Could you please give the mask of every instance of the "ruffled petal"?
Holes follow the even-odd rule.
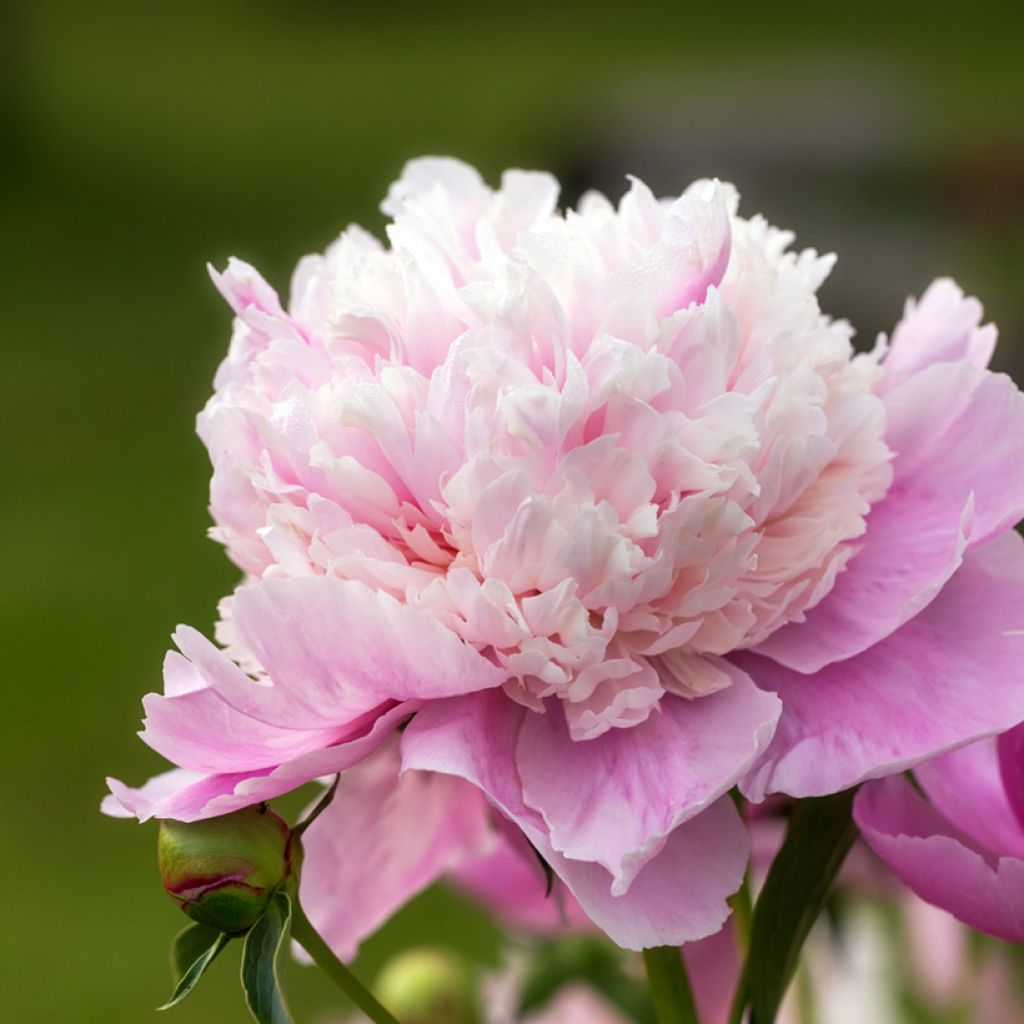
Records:
[[[257,771],[209,774],[186,769],[175,769],[155,777],[141,787],[132,789],[115,779],[107,779],[112,796],[104,800],[103,811],[122,817],[122,809],[144,821],[150,818],[166,818],[189,821],[221,815],[286,793],[312,780],[346,770],[373,753],[416,708],[415,704],[400,704],[392,707],[374,719],[368,729],[344,742],[309,752],[272,768]]]
[[[361,583],[329,577],[267,579],[236,591],[233,609],[234,628],[242,643],[254,654],[273,682],[273,686],[259,685],[238,672],[214,682],[223,698],[241,711],[263,721],[295,729],[321,728],[344,723],[389,699],[402,700],[439,698],[500,685],[508,675],[431,617]]]
[[[638,874],[625,895],[612,895],[613,878],[600,864],[571,860],[554,850],[542,816],[524,803],[515,763],[515,752],[524,715],[532,714],[506,700],[501,693],[488,692],[431,703],[410,724],[402,736],[403,767],[454,774],[479,786],[498,810],[516,824],[562,880],[590,918],[619,945],[630,950],[694,940],[718,931],[728,916],[727,897],[740,886],[749,852],[749,838],[730,799],[721,800],[673,832],[662,850]]]
[[[759,686],[775,691],[783,701],[783,711],[772,744],[741,787],[754,801],[773,791],[801,797],[839,791],[864,780],[898,772],[935,755],[1014,726],[1024,718],[1024,557],[1024,539],[1011,532],[967,553],[963,565],[932,603],[891,637],[855,658],[828,666],[813,677],[803,676],[769,659],[746,653],[733,656]]]
[[[169,652],[165,660],[165,694],[149,694],[142,700],[146,715],[141,738],[153,749],[178,766],[205,773],[230,773],[272,767],[311,751],[332,745],[353,731],[350,726],[308,730],[289,729],[267,724],[236,709],[222,699],[197,667],[175,652]],[[192,684],[185,692],[176,692],[174,684],[190,677]]]
[[[828,664],[855,656],[891,634],[930,602],[961,563],[965,546],[980,543],[1015,524],[1024,514],[1024,397],[1008,377],[992,374],[965,363],[939,363],[917,375],[885,396],[889,422],[885,438],[895,452],[894,483],[888,495],[872,509],[859,552],[852,558],[825,599],[807,613],[805,620],[784,626],[757,647],[758,651],[799,672],[812,673]]]
[[[966,361],[981,369],[987,367],[998,339],[995,325],[980,326],[983,310],[979,301],[965,295],[952,279],[942,278],[933,282],[918,301],[908,300],[903,317],[893,332],[884,363],[886,373],[884,384],[886,388],[894,387],[930,365],[937,363]]]
[[[702,812],[733,786],[769,742],[782,707],[777,698],[756,688],[744,672],[723,662],[731,684],[716,693],[691,701],[670,695],[663,697],[659,708],[643,723],[628,729],[613,729],[592,740],[573,741],[559,705],[550,703],[545,713],[525,716],[515,753],[525,804],[542,815],[553,847],[568,858],[600,864],[614,877],[613,894],[622,895],[639,872],[665,845],[669,836],[679,825]]]

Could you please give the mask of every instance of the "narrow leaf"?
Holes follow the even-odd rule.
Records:
[[[264,913],[246,935],[243,951],[241,977],[247,1005],[254,1019],[260,1024],[291,1024],[291,1018],[284,1001],[277,969],[278,956],[288,937],[292,911],[290,898],[284,891],[278,891],[271,898]]]
[[[202,925],[193,925],[177,935],[172,945],[172,968],[178,981],[169,1001],[157,1008],[161,1010],[166,1010],[182,1001],[191,992],[206,970],[230,940],[229,936]]]
[[[177,934],[173,940],[170,951],[171,968],[173,983],[178,984],[195,961],[214,944],[221,933],[216,929],[204,924],[193,923]]]
[[[772,864],[754,911],[749,956],[741,983],[743,1002],[749,1001],[751,1008],[751,1024],[773,1024],[785,992],[795,973],[804,941],[825,905],[832,884],[857,834],[851,815],[854,789],[831,796],[801,800],[796,806],[790,819],[785,842]]]

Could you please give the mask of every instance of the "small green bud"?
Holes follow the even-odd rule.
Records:
[[[475,986],[471,972],[461,960],[452,954],[439,950],[426,948],[407,951],[390,960],[378,977],[375,989],[379,1000],[404,1024],[476,1024],[478,1018],[475,1007]]]
[[[163,886],[186,914],[196,921],[230,934],[246,931],[259,919],[271,895],[290,876],[292,865],[292,834],[287,824],[264,805],[245,808],[223,816],[188,823],[171,820],[161,820],[158,837],[158,865]]]

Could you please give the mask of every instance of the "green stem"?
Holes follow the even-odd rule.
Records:
[[[643,957],[657,1024],[699,1024],[697,1012],[681,951],[678,947],[664,946],[643,950]]]
[[[292,924],[292,937],[303,947],[320,969],[324,971],[362,1012],[375,1024],[398,1024],[397,1020],[376,999],[372,994],[335,955],[307,919],[301,907],[295,902]]]
[[[753,914],[753,910],[750,885],[749,871],[744,876],[741,887],[728,901],[733,912],[732,921],[735,933],[737,947],[742,961],[749,950],[750,937]]]
[[[743,1024],[744,1015],[747,1007],[748,995],[744,976],[741,973],[733,998],[728,1019],[728,1024]]]

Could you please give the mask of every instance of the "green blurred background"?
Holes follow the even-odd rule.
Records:
[[[1002,330],[1001,368],[1016,369],[1024,323],[1024,147],[1021,18],[1006,4],[923,8],[858,5],[561,6],[531,2],[472,6],[201,2],[136,3],[8,3],[0,9],[3,409],[3,682],[2,1019],[13,1024],[147,1021],[167,991],[166,942],[183,920],[158,889],[153,860],[154,830],[98,815],[105,773],[139,782],[160,763],[136,738],[142,692],[158,688],[161,657],[176,622],[211,627],[217,598],[232,588],[237,574],[206,534],[207,461],[192,426],[229,337],[229,315],[207,280],[203,264],[235,254],[257,264],[283,292],[296,258],[325,245],[353,219],[380,230],[377,203],[407,157],[451,152],[475,163],[493,180],[505,165],[549,168],[565,180],[567,200],[591,185],[619,194],[630,171],[667,194],[703,174],[735,180],[747,210],[797,230],[801,243],[840,252],[840,264],[822,295],[827,310],[855,322],[865,343],[897,319],[905,296],[946,272],[981,297]],[[433,938],[486,961],[495,955],[494,935],[483,916],[438,891],[419,900],[367,946],[359,968],[370,976],[390,950]],[[246,1019],[227,957],[175,1019],[225,1024]],[[291,986],[299,1021],[321,1020],[333,997],[314,973],[295,968]]]

